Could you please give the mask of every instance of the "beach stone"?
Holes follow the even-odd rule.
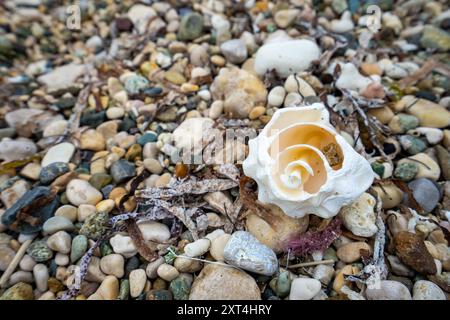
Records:
[[[289,297],[289,300],[310,300],[317,294],[318,294],[321,288],[321,284],[318,280],[310,278],[297,278],[292,281]]]
[[[408,186],[411,190],[413,194],[414,198],[419,204],[426,212],[431,212],[435,208],[439,201],[440,197],[440,193],[438,187],[430,180],[423,178],[419,178],[421,179],[414,180],[408,183]]]
[[[122,254],[125,258],[129,258],[137,254],[137,250],[131,238],[131,237],[118,234],[114,235],[109,241],[112,247],[114,252],[117,253]]]
[[[163,289],[159,289],[161,290],[151,290],[147,293],[146,298],[146,300],[172,300],[173,298],[171,291]]]
[[[437,49],[440,51],[446,51],[450,50],[450,34],[443,30],[430,25],[426,25],[423,30],[422,36],[420,40],[421,45],[426,48]]]
[[[439,145],[438,144],[435,148],[440,167],[442,170],[442,174],[445,180],[450,180],[450,153],[443,147]],[[433,171],[437,173],[437,170]]]
[[[398,167],[402,165],[411,164],[418,168],[413,170],[417,172],[416,173],[413,178],[419,179],[420,178],[426,178],[434,181],[438,180],[441,174],[441,170],[437,162],[430,157],[430,156],[425,153],[419,153],[415,155],[407,158],[404,158],[398,161]]]
[[[143,164],[146,170],[147,170],[151,173],[156,174],[160,174],[162,173],[164,168],[163,167],[158,160],[149,158],[143,161]]]
[[[46,86],[49,91],[53,91],[65,89],[72,86],[75,82],[86,70],[85,65],[81,65],[72,63],[58,67],[52,71],[38,77],[38,82]]]
[[[48,247],[45,241],[41,240],[40,241],[36,241],[31,244],[28,248],[26,252],[38,263],[40,262],[44,262],[49,260],[52,258],[53,254],[52,250]]]
[[[49,272],[47,267],[43,264],[36,264],[33,269],[33,274],[36,287],[40,292],[44,292],[47,291],[48,287]]]
[[[15,251],[6,245],[0,245],[0,271],[5,271],[9,265],[12,261],[15,255]]]
[[[406,96],[402,98],[401,103],[405,105],[407,113],[413,115],[419,119],[420,126],[424,127],[437,128],[444,128],[450,125],[450,111],[447,110],[442,106],[431,101],[423,99],[418,99],[412,96]]]
[[[210,264],[207,264],[202,270],[198,276],[193,282],[189,297],[189,300],[261,300],[261,293],[254,279],[243,271],[233,268]]]
[[[374,235],[378,230],[378,229],[375,223],[376,221],[376,217],[374,211],[376,201],[374,197],[367,193],[363,193],[357,200],[350,205],[343,207],[340,212],[341,218],[342,216],[344,226],[348,229],[355,235],[363,237],[370,237]]]
[[[120,183],[131,178],[135,176],[136,171],[135,166],[134,164],[128,161],[122,159],[117,161],[111,166],[111,175],[116,183]]]
[[[19,270],[11,274],[11,275],[8,282],[8,286],[12,286],[20,282],[30,283],[31,285],[34,281],[33,273]]]
[[[346,263],[352,263],[360,259],[362,255],[360,250],[364,250],[370,254],[372,250],[371,249],[370,245],[364,242],[352,242],[347,244],[346,244],[338,248],[337,253],[338,258]]]
[[[256,54],[254,67],[257,74],[261,76],[265,74],[268,71],[275,70],[279,76],[285,78],[292,74],[305,70],[310,67],[312,61],[319,59],[320,54],[320,50],[316,43],[309,40],[304,39],[300,40],[295,40],[280,42],[269,43],[264,45],[258,50]]]
[[[404,136],[400,136],[399,141],[403,149],[412,155],[418,154],[426,149],[426,143],[422,140],[421,139],[414,136],[408,135],[402,135]]]
[[[404,231],[399,233],[394,237],[395,243],[395,247],[397,255],[403,263],[419,273],[432,275],[436,274],[436,266],[433,258],[427,249],[425,245],[423,240],[417,235],[413,233]]]
[[[234,40],[229,40],[222,43],[220,47],[222,54],[224,55],[228,62],[235,64],[239,64],[243,62],[247,59],[248,51],[247,53],[247,48],[244,41],[243,41],[239,39],[232,39]]]
[[[171,281],[177,277],[178,277],[179,273],[177,269],[171,265],[164,263],[157,268],[157,275],[161,278],[167,281]]]
[[[88,271],[86,275],[86,281],[97,283],[97,284],[102,282],[106,277],[106,275],[101,271],[100,266],[100,258],[93,256],[90,261],[89,265],[88,266]],[[80,265],[81,261],[78,261],[78,265]]]
[[[142,269],[138,269],[131,271],[131,272],[129,276],[130,290],[130,294],[132,298],[135,298],[139,296],[143,291],[145,287],[147,279],[145,271]]]
[[[32,286],[26,283],[20,282],[19,282],[6,290],[0,297],[0,300],[34,300],[34,295]]]
[[[20,175],[26,178],[33,180],[39,180],[39,176],[40,174],[41,168],[40,164],[32,162],[33,163],[28,163],[28,164],[24,166],[20,172]]]
[[[401,113],[396,115],[390,120],[390,121],[388,125],[391,130],[392,133],[397,134],[401,134],[405,133],[409,130],[415,129],[419,124],[419,120],[416,116]]]
[[[115,300],[118,298],[119,292],[119,282],[117,278],[111,275],[106,277],[104,279],[95,293],[88,297],[88,300]]]
[[[74,229],[74,226],[72,222],[66,218],[59,216],[54,216],[46,221],[43,226],[43,233],[51,235],[58,232],[59,231],[70,231]]]
[[[113,178],[109,175],[105,173],[94,173],[89,180],[89,182],[95,189],[100,190],[104,187],[112,182]]]
[[[267,98],[268,102],[269,105],[275,107],[280,107],[283,103],[286,95],[286,91],[284,87],[280,86],[276,86],[270,91]]]
[[[146,6],[142,4],[134,4],[129,10],[127,14],[128,19],[132,22],[132,24],[137,30],[140,34],[144,34],[147,28],[147,26],[150,20],[157,15],[154,9],[149,6]],[[125,31],[131,28],[127,22],[124,21],[119,24],[121,30]]]
[[[174,300],[188,300],[189,298],[190,288],[190,284],[184,277],[180,276],[171,281],[171,282],[169,287],[173,295]]]
[[[383,209],[390,209],[395,207],[399,205],[401,202],[403,198],[403,191],[399,188],[393,183],[391,182],[386,182],[388,183],[383,183],[382,188],[379,186],[375,186],[374,189],[378,194],[380,197],[382,201],[382,205]]]
[[[439,286],[438,286],[434,283],[430,281],[423,280],[419,280],[414,284],[413,291],[413,300],[447,300],[447,298],[445,294]]]
[[[87,181],[79,179],[72,179],[67,186],[66,193],[68,199],[73,205],[78,206],[82,204],[88,204],[95,205],[102,200],[103,196],[100,191],[96,189],[91,185]]]
[[[64,134],[68,124],[68,121],[64,120],[56,120],[47,125],[43,132],[43,137],[59,136]]]
[[[85,222],[87,218],[97,213],[97,211],[96,206],[95,206],[88,204],[82,204],[78,207],[77,212],[77,216],[78,222]]]
[[[188,244],[184,247],[184,254],[190,257],[196,257],[200,256],[204,254],[208,251],[211,244],[211,241],[208,239],[200,239]]]
[[[3,219],[7,219],[15,218],[17,213],[21,208],[15,203],[21,203],[30,202],[25,196],[29,191],[29,183],[24,180],[17,178],[13,178],[5,181],[0,197],[6,209],[8,209],[3,218]],[[38,187],[36,192],[30,192],[36,197],[40,196],[46,192],[42,190],[47,190],[43,187]],[[7,224],[6,220],[4,220],[4,223]]]
[[[159,243],[163,243],[170,239],[171,236],[169,228],[164,224],[159,222],[153,221],[144,221],[138,223],[138,227],[142,234],[143,238],[147,241],[151,241]]]
[[[72,241],[71,237],[67,232],[63,231],[58,231],[50,236],[47,240],[47,244],[49,248],[53,250],[63,254],[67,254],[70,253],[71,249],[71,241]]]
[[[157,278],[158,274],[157,273],[157,269],[158,269],[160,265],[161,265],[166,262],[165,261],[163,257],[159,257],[158,259],[149,263],[146,268],[146,273],[149,279],[153,279]]]
[[[143,91],[149,87],[149,81],[144,77],[133,73],[125,77],[124,86],[127,92],[128,93],[132,95],[137,94],[138,94]],[[121,110],[117,110],[116,114],[112,117],[108,116],[108,111],[109,111],[110,116],[112,116],[111,111],[108,110],[107,110],[106,114],[109,119],[120,118],[122,118],[124,114],[124,110],[120,108],[119,109]]]
[[[317,265],[314,269],[313,274],[313,278],[320,281],[323,284],[328,285],[332,279],[334,275],[334,269],[332,266],[328,265]],[[325,256],[324,259],[325,261]]]
[[[69,165],[67,163],[61,162],[54,162],[47,166],[42,168],[40,172],[39,179],[41,183],[45,185],[49,184],[58,177],[70,171]]]
[[[278,27],[283,29],[288,27],[293,24],[298,17],[300,13],[300,10],[296,9],[287,9],[285,10],[281,10],[277,11],[274,17],[275,22]]]
[[[172,138],[176,148],[188,151],[192,151],[195,146],[203,145],[203,133],[213,127],[214,121],[209,118],[190,118],[185,120],[175,129],[173,133]]]
[[[41,165],[43,168],[51,164],[59,162],[68,163],[72,157],[75,151],[75,146],[72,144],[67,142],[63,142],[63,143],[58,144],[49,148],[47,152],[42,160]]]
[[[76,221],[77,219],[77,208],[71,205],[63,205],[56,210],[55,215],[56,216],[60,216],[65,218],[71,221],[72,223]]]
[[[57,253],[54,260],[56,265],[61,266],[66,266],[70,263],[70,259],[68,255],[60,253]]]
[[[394,176],[399,179],[404,181],[407,182],[413,179],[417,174],[419,170],[418,166],[416,163],[406,162],[399,162],[394,172]]]
[[[181,273],[193,273],[198,271],[202,269],[203,265],[201,262],[181,257],[177,257],[174,261],[174,267]]]
[[[28,139],[24,138],[19,138],[15,140],[8,138],[3,138],[0,143],[0,159],[7,162],[24,159],[34,155],[37,153],[37,148],[34,142]]]
[[[203,17],[199,14],[194,12],[190,12],[183,16],[181,20],[177,35],[178,40],[185,41],[189,40],[193,40],[201,36],[203,29],[204,21]]]
[[[105,140],[102,134],[93,129],[89,129],[81,134],[80,143],[80,148],[84,150],[97,151],[101,151],[105,149]]]
[[[223,234],[218,237],[212,240],[211,242],[210,253],[213,258],[217,261],[224,261],[224,251],[225,247],[229,240],[231,236],[230,234]]]
[[[411,300],[412,298],[410,293],[407,287],[403,284],[397,281],[387,280],[380,280],[380,288],[376,289],[372,288],[366,288],[366,296],[368,300]]]
[[[100,213],[90,215],[85,221],[82,226],[79,232],[80,235],[83,235],[90,239],[96,240],[100,238],[107,230],[107,223],[109,219],[108,213],[104,212],[98,212]]]
[[[20,269],[26,271],[32,271],[35,265],[36,265],[36,262],[30,255],[26,254],[25,254],[21,260],[19,264]],[[0,253],[0,257],[3,257],[3,254]],[[2,248],[0,245],[0,252]],[[0,269],[0,270],[5,271],[1,269],[0,267]]]
[[[100,259],[100,267],[101,271],[107,275],[112,275],[120,279],[124,276],[124,269],[125,261],[122,255],[118,254],[111,254],[106,256],[105,256]]]
[[[273,250],[259,242],[253,235],[245,231],[238,231],[233,233],[226,245],[224,249],[224,260],[228,263],[249,271],[265,275],[272,275],[278,268],[278,260]]]
[[[211,93],[214,100],[219,100],[223,101],[224,113],[234,118],[247,118],[251,110],[256,106],[265,104],[267,95],[267,91],[263,83],[259,78],[247,71],[233,67],[234,68],[222,68],[214,80],[210,88]]]

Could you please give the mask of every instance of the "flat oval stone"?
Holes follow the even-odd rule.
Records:
[[[68,163],[72,157],[74,153],[76,147],[72,144],[67,142],[65,142],[54,146],[49,149],[45,155],[42,161],[41,165],[43,168],[49,165],[50,164],[57,162],[61,162]]]
[[[247,232],[243,231],[238,231],[233,233],[224,250],[224,260],[228,263],[249,271],[264,275],[272,275],[278,270],[278,261],[276,255],[273,250],[259,242],[254,236]]]

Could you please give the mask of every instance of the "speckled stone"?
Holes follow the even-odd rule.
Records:
[[[254,236],[247,232],[243,231],[238,231],[233,233],[224,249],[224,260],[228,263],[249,271],[265,275],[272,275],[278,270],[278,261],[276,255],[273,250],[259,242]]]

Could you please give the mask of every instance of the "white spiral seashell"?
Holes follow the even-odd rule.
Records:
[[[355,200],[370,187],[374,178],[374,174],[368,161],[354,150],[343,137],[338,134],[329,122],[329,115],[323,104],[317,103],[307,107],[291,107],[278,110],[273,116],[271,120],[256,138],[249,141],[249,154],[243,163],[244,173],[255,180],[258,185],[258,199],[263,203],[269,203],[277,205],[288,215],[292,217],[302,217],[308,214],[314,214],[327,219],[337,214],[342,206],[349,204]]]

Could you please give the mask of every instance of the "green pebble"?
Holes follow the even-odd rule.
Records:
[[[385,168],[383,164],[378,162],[375,162],[371,163],[372,170],[380,177],[382,178],[384,174],[385,170]]]
[[[403,181],[407,182],[411,180],[417,175],[418,171],[418,165],[415,164],[410,162],[404,162],[406,163],[402,163],[397,166],[394,172],[394,176],[399,179]]]
[[[112,182],[112,177],[109,175],[105,173],[94,173],[89,180],[89,182],[92,186],[98,190],[100,190],[105,186]]]
[[[143,146],[147,143],[152,142],[156,142],[157,140],[157,134],[153,132],[146,132],[145,134],[141,136],[137,139],[137,143]]]
[[[85,221],[79,232],[80,234],[84,235],[90,239],[97,240],[106,232],[107,228],[107,223],[109,218],[108,213],[103,212],[99,212],[99,213],[89,216]]]
[[[102,257],[107,256],[114,253],[111,246],[110,245],[108,241],[102,241],[100,245],[100,249],[101,255]]]
[[[271,289],[276,293],[278,297],[283,298],[290,294],[291,282],[289,275],[289,272],[285,271],[284,271],[280,273],[280,275],[272,279],[269,284]]]
[[[171,281],[170,285],[170,289],[172,292],[174,300],[187,300],[189,299],[190,287],[188,282],[187,281],[184,277],[178,277]]]
[[[48,247],[45,241],[41,240],[33,242],[29,247],[28,246],[27,253],[37,262],[44,262],[49,260],[52,258],[53,254],[52,250]]]
[[[129,280],[127,279],[122,279],[120,283],[120,287],[118,299],[121,300],[128,300],[130,292],[130,287]]]
[[[72,247],[70,255],[71,262],[74,263],[80,259],[85,253],[87,251],[88,245],[88,240],[86,236],[84,235],[78,235],[72,239]]]

